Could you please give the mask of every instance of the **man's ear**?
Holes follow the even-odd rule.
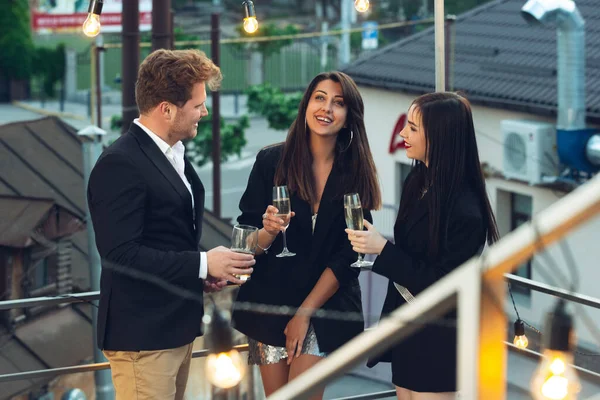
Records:
[[[159,110],[161,115],[168,120],[172,119],[173,112],[173,108],[174,106],[168,102],[164,101],[159,104],[158,107]]]

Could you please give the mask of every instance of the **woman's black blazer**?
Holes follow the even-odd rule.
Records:
[[[338,291],[323,305],[322,310],[349,312],[343,319],[311,317],[321,352],[331,352],[364,330],[360,287],[358,281],[359,270],[349,266],[358,258],[347,238],[341,187],[347,173],[351,174],[358,171],[345,171],[336,160],[326,183],[320,204],[314,234],[312,230],[312,209],[310,204],[291,192],[291,207],[295,214],[287,230],[287,245],[289,250],[296,253],[295,257],[275,258],[283,249],[282,234],[278,235],[267,253],[256,257],[256,264],[250,281],[241,286],[234,307],[233,319],[235,328],[254,339],[267,344],[285,347],[284,329],[296,310],[311,291],[326,268],[332,269],[340,285]],[[238,223],[262,227],[262,215],[271,203],[275,171],[282,153],[283,145],[274,145],[260,151],[250,175],[247,188],[240,201],[241,214],[238,218]],[[284,306],[290,306],[288,315],[273,315],[260,310],[244,311],[239,306],[240,302]],[[370,220],[370,213],[366,211],[364,216]]]
[[[381,315],[387,315],[398,307],[406,303],[393,284],[395,282],[407,288],[413,295],[417,295],[472,257],[478,254],[485,242],[486,232],[481,203],[474,191],[465,185],[444,208],[438,257],[432,260],[428,258],[429,242],[429,214],[427,204],[427,195],[413,204],[408,217],[405,221],[397,219],[394,228],[394,243],[388,242],[374,263],[373,272],[390,279],[386,298]],[[393,381],[395,385],[419,392],[444,392],[456,390],[456,327],[449,327],[455,324],[456,313],[452,311],[433,323],[421,328],[381,357],[369,360],[368,366],[372,366],[381,361],[392,362]]]

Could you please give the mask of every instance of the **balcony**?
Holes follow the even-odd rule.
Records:
[[[523,371],[531,370],[539,360],[540,354],[535,346],[530,350],[517,349],[510,342],[509,326],[504,299],[506,281],[565,300],[572,304],[600,309],[600,300],[531,280],[504,274],[550,243],[559,239],[600,211],[600,177],[597,177],[536,216],[532,223],[523,225],[489,248],[481,257],[470,260],[417,296],[415,300],[397,309],[374,328],[355,338],[304,374],[272,395],[272,400],[298,398],[309,392],[312,387],[329,383],[336,377],[363,363],[366,356],[383,351],[419,329],[414,322],[427,323],[435,321],[438,316],[453,308],[458,309],[458,367],[457,382],[463,399],[504,399],[508,391],[511,399],[527,398],[527,382],[532,374]],[[3,359],[17,360],[21,365],[13,363],[0,369],[0,393],[11,395],[22,391],[23,381],[38,384],[58,375],[82,373],[110,368],[107,363],[54,367],[42,361],[43,367],[32,367],[35,363],[26,363],[26,356],[39,362],[44,359],[16,337],[15,343],[7,342],[0,347]],[[98,292],[53,297],[0,301],[0,311],[45,306],[70,305],[98,300]],[[580,358],[575,358],[575,367],[582,382],[580,398],[588,399],[600,392],[600,376],[597,366],[583,364]],[[65,337],[61,347],[46,346],[45,352],[61,351],[82,343],[81,337]],[[37,344],[43,346],[44,325],[29,327],[32,337],[38,338]],[[394,394],[390,391],[351,398],[384,398]],[[206,356],[207,349],[199,349],[194,352],[194,358]],[[516,359],[529,361],[518,369],[512,365]],[[213,221],[211,226],[216,232],[221,231],[219,221]],[[16,353],[14,344],[21,344],[23,357]],[[244,385],[251,387],[256,383],[254,379]],[[243,350],[247,347],[243,345],[238,349]]]

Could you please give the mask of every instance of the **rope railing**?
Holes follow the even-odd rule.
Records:
[[[0,311],[21,308],[26,308],[86,302],[91,302],[99,299],[100,293],[96,291],[92,292],[77,293],[58,296],[51,296],[23,299],[0,301]],[[595,308],[600,310],[600,299],[569,291],[529,279],[510,274],[504,274],[505,279],[512,284],[525,286],[537,292],[548,294],[575,303]],[[108,363],[99,363],[30,371],[18,373],[0,375],[0,383],[18,380],[52,377],[60,375],[93,371],[111,368]],[[342,398],[336,400],[363,400],[378,399],[393,396],[394,390]],[[209,349],[193,351],[192,358],[198,358],[208,356]],[[600,375],[592,371],[578,367],[577,369],[589,376],[600,379]],[[242,344],[234,347],[239,351],[248,351],[248,344]],[[530,350],[526,350],[529,354],[541,357],[541,354]],[[511,343],[505,342],[511,349],[515,347]]]
[[[110,365],[107,361],[102,363],[98,363],[74,366],[31,371],[16,373],[0,375],[0,383],[19,380],[26,380],[53,377],[60,375],[79,373],[101,370],[110,369]],[[197,350],[192,353],[192,358],[199,358],[206,357],[209,353],[209,349],[200,349],[202,350]],[[238,351],[243,352],[248,351],[248,344],[242,344],[233,347]]]

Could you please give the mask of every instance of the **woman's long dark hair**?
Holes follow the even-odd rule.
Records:
[[[334,71],[319,74],[312,80],[305,92],[300,103],[297,116],[290,128],[283,148],[283,152],[275,174],[274,184],[279,185],[286,184],[291,191],[296,192],[299,197],[311,204],[316,204],[316,187],[312,167],[313,160],[309,142],[310,137],[306,124],[306,112],[309,101],[317,85],[323,80],[330,80],[341,84],[344,102],[348,109],[345,126],[338,134],[335,149],[335,166],[342,172],[340,190],[336,195],[341,197],[344,193],[356,192],[360,195],[362,207],[366,209],[379,209],[381,205],[381,195],[375,166],[366,135],[366,130],[364,124],[364,106],[361,96],[355,83],[349,76],[341,72]]]
[[[479,158],[475,132],[470,104],[466,98],[455,93],[439,92],[422,95],[413,101],[415,113],[420,116],[425,136],[428,167],[422,161],[416,161],[404,188],[399,213],[401,219],[405,220],[409,216],[411,206],[427,191],[426,199],[429,213],[429,257],[434,260],[438,254],[443,231],[446,227],[449,210],[457,192],[467,187],[474,191],[479,199],[481,209],[486,227],[488,244],[497,241],[499,237],[495,217],[486,192],[485,182]]]

